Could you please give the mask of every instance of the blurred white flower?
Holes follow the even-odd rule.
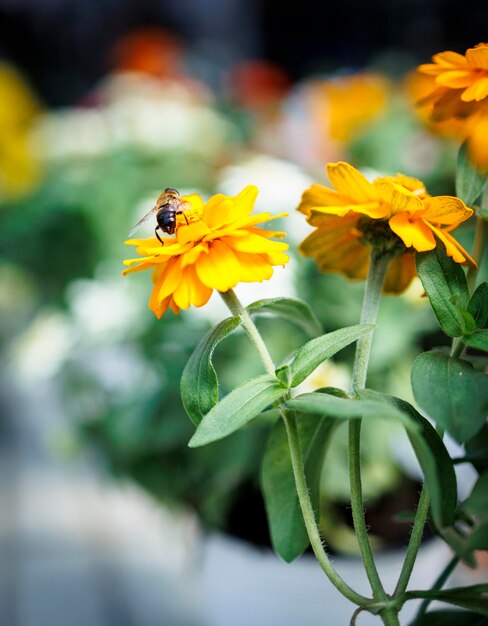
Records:
[[[244,187],[249,184],[257,185],[259,192],[255,207],[256,212],[269,211],[274,214],[285,210],[290,215],[284,220],[283,228],[287,233],[290,243],[296,243],[300,241],[310,233],[312,229],[306,222],[304,216],[296,211],[303,192],[313,182],[310,177],[306,175],[300,167],[287,161],[264,155],[254,155],[236,165],[228,166],[221,171],[217,184],[218,190],[227,195],[235,195]]]
[[[85,342],[114,342],[128,338],[141,331],[146,320],[144,298],[138,294],[138,285],[129,283],[118,278],[114,280],[76,280],[69,285],[67,295],[73,320]]]
[[[30,386],[39,382],[47,380],[55,375],[59,370],[67,357],[71,352],[77,338],[77,333],[67,316],[61,313],[43,312],[37,316],[25,332],[18,336],[11,347],[10,358],[13,372],[21,385]]]

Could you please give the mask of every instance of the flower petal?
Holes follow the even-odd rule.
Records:
[[[259,255],[236,251],[235,256],[240,265],[240,282],[261,282],[264,280],[268,280],[273,274],[273,268],[265,255]]]
[[[473,267],[477,267],[477,263],[459,243],[454,238],[450,233],[443,229],[438,229],[431,225],[429,226],[435,234],[445,245],[447,255],[453,258],[454,261],[458,263],[462,263],[466,262]]]
[[[384,179],[376,179],[374,183],[382,200],[390,209],[390,214],[404,213],[404,212],[412,214],[423,210],[423,204],[419,197],[402,186],[396,184]]]
[[[271,241],[257,235],[249,234],[246,236],[237,238],[227,237],[222,238],[221,241],[234,250],[252,253],[263,253],[283,251],[289,248],[288,244],[283,242]]]
[[[485,45],[477,47],[468,49],[466,52],[466,57],[467,61],[471,66],[488,70],[488,46]]]
[[[372,184],[357,170],[349,164],[345,162],[328,163],[327,170],[330,181],[340,194],[351,197],[355,201],[361,203],[378,200],[376,191]]]
[[[451,51],[444,51],[433,55],[432,59],[434,62],[442,66],[454,66],[454,67],[458,66],[463,67],[467,65],[467,60],[464,55]]]
[[[389,224],[393,232],[399,236],[407,247],[413,247],[420,252],[434,249],[436,246],[436,241],[430,229],[422,219],[413,217],[407,213],[400,213],[390,217]]]
[[[216,240],[211,243],[208,254],[199,256],[196,262],[196,268],[197,274],[202,283],[211,288],[224,292],[233,287],[241,280],[241,267],[235,255],[229,247],[221,241]]]
[[[319,207],[333,206],[333,207],[349,205],[353,203],[351,196],[341,194],[334,190],[319,184],[312,184],[310,188],[303,193],[301,201],[297,209],[300,212],[307,214],[312,209]]]
[[[461,95],[461,99],[465,102],[469,102],[473,100],[478,102],[484,99],[488,96],[488,76],[482,76],[474,81],[470,86],[465,89]]]
[[[415,259],[414,254],[410,253],[406,253],[394,258],[389,265],[383,289],[385,293],[393,293],[398,294],[403,292],[408,286],[416,274]]]
[[[461,222],[469,218],[473,213],[472,209],[468,208],[463,201],[458,198],[449,196],[437,196],[423,200],[425,210],[422,214],[422,218],[430,222],[449,225]]]
[[[438,75],[436,79],[436,83],[450,88],[457,89],[464,88],[470,85],[474,78],[476,78],[476,74],[471,70],[467,69],[468,70],[461,70],[445,71]]]
[[[189,266],[184,269],[182,280],[173,295],[175,304],[181,309],[188,309],[191,304],[197,307],[203,306],[209,299],[213,290],[202,283],[199,279],[194,266]]]

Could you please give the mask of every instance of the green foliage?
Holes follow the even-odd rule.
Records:
[[[419,406],[430,416],[434,419],[439,426],[446,430],[457,440],[462,443],[474,436],[481,428],[486,420],[488,404],[488,375],[477,371],[466,361],[456,358],[452,358],[441,352],[428,352],[418,356],[414,363],[412,370],[412,385],[415,398]]]
[[[357,325],[338,330],[321,336],[310,341],[300,348],[290,364],[292,383],[292,387],[299,385],[323,362],[357,339],[364,334],[371,331],[371,326],[365,325]]]
[[[471,514],[479,517],[480,519],[488,521],[488,471],[485,471],[479,478],[474,487],[468,499],[464,501],[463,506],[464,510]]]
[[[472,586],[456,588],[445,590],[412,591],[406,593],[407,599],[416,598],[427,599],[440,601],[473,611],[482,615],[488,615],[488,584],[480,584]]]
[[[195,425],[199,424],[203,418],[218,401],[218,378],[212,362],[212,357],[215,349],[220,342],[231,334],[240,325],[240,318],[232,317],[224,320],[206,334],[200,342],[188,361],[183,371],[180,384],[181,399],[188,415]]]
[[[452,460],[442,440],[428,421],[423,417],[406,401],[371,390],[365,390],[360,392],[359,396],[388,404],[400,411],[403,416],[408,416],[412,423],[416,424],[417,429],[408,428],[407,433],[419,463],[422,469],[431,500],[431,505],[433,517],[436,524],[440,529],[452,524],[457,503],[457,485]]]
[[[296,490],[286,429],[283,420],[279,420],[275,425],[270,437],[263,461],[261,481],[273,548],[286,562],[290,562],[302,554],[309,544],[308,535],[305,526]],[[326,448],[336,425],[336,421],[326,417],[302,414],[297,421],[297,428],[311,497],[315,512],[319,510],[319,499],[320,477]]]
[[[248,306],[247,309],[251,315],[271,314],[288,320],[296,324],[300,327],[310,336],[314,337],[323,332],[322,327],[320,323],[310,307],[306,302],[297,298],[284,298],[274,298],[257,301]]]
[[[451,337],[457,337],[474,330],[476,326],[472,317],[467,310],[469,298],[469,293],[465,275],[462,267],[447,256],[443,245],[437,245],[435,249],[427,252],[417,253],[416,258],[417,271],[431,304],[438,321],[445,333]]]
[[[410,626],[486,626],[486,621],[485,617],[479,614],[468,611],[448,610],[440,610],[426,613],[421,618],[410,624]]]
[[[488,319],[488,282],[482,282],[477,288],[471,297],[467,306],[467,310],[472,316],[477,328],[482,328],[485,326]]]
[[[259,414],[268,406],[272,404],[285,394],[287,390],[277,379],[269,375],[265,374],[247,381],[232,391],[213,407],[203,418],[188,445],[192,447],[199,447],[223,438],[238,430]]]
[[[484,174],[478,171],[471,162],[468,156],[467,143],[465,142],[461,147],[458,154],[456,173],[456,195],[464,201],[469,206],[473,205],[484,189],[488,181],[488,177]]]
[[[312,392],[298,396],[295,398],[286,402],[286,406],[291,409],[299,412],[325,415],[339,419],[372,418],[391,420],[399,422],[408,429],[414,431],[418,429],[417,425],[407,416],[401,411],[391,404],[390,405],[376,400],[343,398],[325,393]]]
[[[472,334],[464,336],[463,339],[464,343],[469,346],[474,348],[488,352],[488,329],[484,329],[480,330],[475,330]]]

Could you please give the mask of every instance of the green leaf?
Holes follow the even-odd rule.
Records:
[[[292,379],[293,388],[302,382],[324,361],[348,345],[354,342],[361,336],[371,331],[373,326],[367,325],[355,325],[326,334],[316,338],[308,342],[299,350],[290,364]]]
[[[215,405],[203,418],[189,443],[189,447],[199,447],[223,438],[239,429],[264,410],[268,406],[284,395],[287,391],[276,378],[266,374],[247,381],[236,388]]]
[[[182,374],[180,385],[181,396],[183,405],[188,415],[194,424],[198,425],[202,419],[218,401],[218,379],[212,363],[212,357],[216,346],[239,326],[241,320],[237,317],[232,317],[224,320],[206,334],[200,342],[188,361]]]
[[[440,426],[446,430],[458,441],[462,443],[475,435],[485,423],[488,411],[488,375],[474,370],[471,364],[460,359],[452,358],[441,352],[427,352],[418,356],[413,365],[412,372],[412,385],[416,403]]]
[[[275,374],[279,381],[285,386],[289,389],[291,385],[292,380],[291,379],[291,371],[289,365],[284,365],[276,370]]]
[[[379,402],[384,402],[392,405],[401,411],[403,415],[407,415],[417,426],[417,430],[408,429],[407,434],[423,472],[431,501],[432,514],[435,524],[441,529],[452,524],[457,503],[457,486],[453,463],[444,443],[430,423],[406,401],[371,390],[359,391],[360,397],[373,399]]]
[[[469,298],[469,293],[465,275],[461,266],[448,257],[443,246],[437,245],[435,249],[430,251],[416,254],[416,261],[417,271],[435,314],[440,325],[446,334],[452,337],[462,336],[466,329],[466,323],[461,311],[466,309]]]
[[[483,281],[477,288],[471,297],[467,306],[467,310],[472,316],[475,322],[477,328],[483,328],[488,320],[488,283]]]
[[[486,626],[486,621],[484,617],[477,613],[465,611],[451,610],[440,610],[427,613],[417,620],[409,625],[412,626]]]
[[[436,600],[474,611],[483,615],[488,615],[488,584],[479,584],[474,586],[454,588],[446,590],[429,590],[425,591],[417,590],[410,591],[406,593],[407,599],[418,598]]]
[[[283,297],[281,298],[274,298],[257,301],[246,307],[251,315],[271,313],[277,315],[294,323],[301,327],[308,335],[314,337],[322,333],[322,326],[308,304],[300,299]]]
[[[471,206],[477,199],[483,191],[488,179],[487,175],[478,171],[474,166],[469,159],[467,149],[467,144],[465,143],[459,149],[456,172],[456,195],[464,201],[467,205]]]
[[[471,347],[488,352],[488,329],[480,329],[482,330],[477,330],[471,334],[463,337],[463,340],[465,344]]]
[[[480,474],[481,473],[488,468],[488,463],[487,459],[488,455],[488,426],[486,423],[477,434],[465,443],[466,454],[474,460],[470,461]]]
[[[471,533],[468,540],[468,549],[473,550],[488,550],[488,521],[484,521],[477,526]]]
[[[463,502],[463,509],[471,515],[475,515],[484,520],[488,520],[488,471],[485,471],[478,479],[469,497]]]
[[[304,394],[286,402],[286,406],[291,409],[301,412],[328,416],[340,419],[367,418],[374,418],[392,420],[398,421],[408,429],[417,430],[418,426],[408,416],[391,404],[375,400],[367,399],[357,399],[343,398],[325,393],[312,392]]]
[[[309,540],[302,514],[296,490],[285,424],[281,419],[273,428],[263,460],[261,481],[273,548],[286,562],[290,562],[302,554],[309,544]],[[320,477],[326,449],[336,424],[335,420],[314,415],[302,415],[297,421],[297,426],[307,480],[314,509],[317,513],[319,509],[319,495]]]

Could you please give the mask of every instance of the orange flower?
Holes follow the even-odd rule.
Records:
[[[289,246],[283,242],[271,241],[271,237],[283,237],[286,233],[263,230],[256,225],[287,215],[282,213],[271,217],[269,213],[251,215],[258,191],[255,186],[248,186],[235,197],[230,197],[219,194],[212,196],[206,204],[197,194],[183,197],[192,206],[189,211],[178,215],[176,237],[164,237],[164,246],[155,238],[131,240],[124,243],[137,246],[137,251],[142,258],[128,260],[123,263],[129,267],[123,274],[149,269],[153,270],[153,291],[148,305],[159,319],[170,307],[176,314],[181,309],[188,309],[190,305],[200,307],[206,304],[214,289],[224,293],[241,282],[261,282],[272,277],[273,266],[284,265],[290,260],[284,252]]]
[[[435,123],[443,123],[449,120],[460,121],[459,134],[468,139],[468,148],[473,161],[479,168],[488,171],[488,145],[486,141],[488,122],[488,44],[482,43],[472,48],[468,49],[464,55],[450,51],[441,52],[433,56],[433,63],[420,65],[417,71],[430,78],[430,87],[427,94],[419,100],[418,105],[428,107],[430,111],[430,120]]]
[[[448,254],[456,262],[476,265],[474,261],[450,233],[459,223],[469,218],[473,212],[460,199],[449,196],[430,197],[422,182],[401,174],[391,177],[379,177],[371,183],[351,165],[342,162],[327,165],[327,173],[335,190],[315,183],[304,193],[298,210],[307,215],[307,221],[317,229],[307,237],[300,247],[302,253],[315,259],[321,271],[335,271],[352,278],[366,278],[369,261],[369,245],[393,256],[385,282],[385,292],[400,293],[406,288],[415,274],[414,252],[434,249],[440,240],[444,245]]]

